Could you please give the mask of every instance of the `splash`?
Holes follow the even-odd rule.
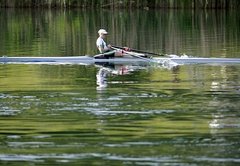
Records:
[[[171,70],[172,69],[180,65],[178,63],[173,61],[171,58],[180,58],[180,56],[176,55],[166,55],[170,58],[159,58],[154,61],[154,63],[157,63],[158,67],[159,67]]]

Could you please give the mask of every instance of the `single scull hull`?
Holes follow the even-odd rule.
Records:
[[[159,63],[174,62],[178,64],[208,64],[208,63],[212,64],[217,63],[215,64],[224,63],[239,63],[240,65],[240,58],[183,58],[179,57],[169,58],[155,58],[151,59],[145,58],[140,59],[140,58],[127,57],[123,57],[107,59],[96,59],[92,57],[84,56],[73,56],[71,57],[0,57],[0,63],[16,63],[21,64],[36,63],[52,64],[52,63],[56,64],[57,63],[62,64],[60,63],[71,64],[89,64],[102,63],[106,62],[107,63],[124,64],[145,63]]]

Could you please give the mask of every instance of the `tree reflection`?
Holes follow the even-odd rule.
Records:
[[[83,55],[87,54],[94,55],[97,51],[95,43],[98,28],[107,28],[109,32],[109,43],[117,45],[125,45],[134,48],[159,53],[176,54],[185,53],[188,55],[207,57],[211,56],[216,57],[239,57],[239,37],[240,33],[239,28],[239,14],[235,11],[192,11],[174,10],[134,11],[118,10],[114,11],[108,10],[101,10],[97,11],[89,10],[39,10],[24,10],[20,9],[16,10],[9,10],[3,9],[0,13],[0,22],[1,26],[0,37],[0,55],[26,56],[60,56]]]

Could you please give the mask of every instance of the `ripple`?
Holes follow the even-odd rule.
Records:
[[[56,145],[52,142],[8,142],[8,146],[11,147],[19,148],[19,147],[23,148],[22,147],[26,148],[27,147],[35,148],[43,146],[45,147],[46,146],[51,146]]]
[[[50,135],[36,135],[38,136],[33,136],[33,138],[38,139],[50,138],[52,136]]]
[[[117,144],[104,144],[104,146],[109,147],[126,147],[141,146],[150,146],[162,144],[161,142],[125,142],[127,143]]]
[[[218,129],[225,128],[240,128],[240,125],[239,118],[223,118],[221,119],[213,119],[213,120],[209,122],[209,128],[214,128]]]
[[[107,154],[101,153],[82,153],[78,154],[53,154],[33,155],[30,154],[28,155],[6,154],[0,154],[0,160],[5,161],[27,161],[40,162],[44,162],[44,159],[56,159],[56,161],[63,161],[68,162],[69,160],[73,160],[91,158],[101,158],[107,160],[122,161],[141,162],[164,163],[168,162],[166,163],[180,162],[180,160],[176,158],[172,157],[162,156],[164,157],[150,157],[146,156],[138,157],[132,157],[113,155],[106,153]]]
[[[18,96],[10,95],[8,94],[0,93],[0,99],[10,99],[21,98]]]
[[[10,107],[4,106],[6,107],[2,107],[0,111],[0,116],[13,116],[18,114],[22,111],[15,109],[11,109]]]
[[[21,98],[28,99],[35,99],[37,97],[35,96],[24,96]]]
[[[81,101],[88,101],[90,99],[83,97],[73,97],[72,100]]]
[[[188,157],[195,161],[199,161],[204,162],[202,161],[207,162],[217,162],[222,163],[222,162],[226,163],[227,162],[231,162],[240,163],[240,159],[238,158],[217,158],[203,157],[197,156],[199,157]]]
[[[8,135],[7,138],[12,139],[20,139],[22,137],[18,135]]]
[[[97,108],[89,107],[87,109],[87,107],[83,109],[89,112],[91,112],[95,114],[105,115],[109,115],[124,114],[135,114],[146,115],[163,114],[172,113],[176,111],[173,110],[152,110],[140,111],[142,110],[138,111],[124,111],[126,110],[122,111],[121,110],[117,111],[114,111],[109,108]]]

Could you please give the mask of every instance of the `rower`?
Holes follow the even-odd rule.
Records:
[[[123,52],[114,50],[110,47],[113,47],[109,44],[108,46],[104,40],[108,34],[108,32],[104,29],[100,29],[98,32],[99,36],[96,42],[97,47],[100,53],[101,53],[100,55],[96,55],[95,58],[106,58],[121,57],[123,56]]]

